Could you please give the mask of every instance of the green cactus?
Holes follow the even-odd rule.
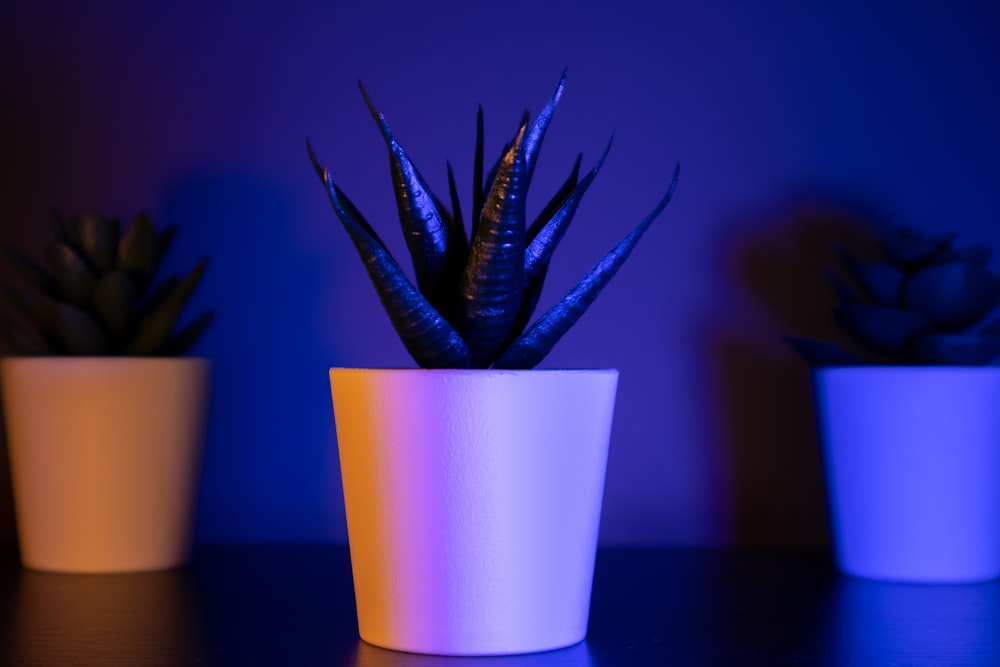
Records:
[[[413,264],[416,286],[411,282],[373,229],[322,166],[307,140],[308,155],[324,185],[333,208],[358,251],[392,323],[409,353],[422,368],[534,368],[582,315],[627,258],[643,234],[668,203],[676,187],[680,166],[675,167],[669,188],[652,212],[607,253],[555,306],[531,323],[552,254],[609,151],[611,142],[585,177],[579,180],[580,155],[570,175],[534,221],[527,225],[525,199],[543,138],[565,85],[565,71],[553,95],[531,125],[526,112],[518,131],[484,179],[484,136],[482,107],[478,109],[470,231],[466,233],[451,165],[447,167],[451,211],[430,189],[392,133],[383,115],[378,112],[362,86],[360,91],[387,145],[399,218]]]
[[[817,367],[874,364],[979,366],[1000,364],[1000,276],[987,269],[993,253],[984,246],[954,247],[955,234],[931,238],[908,228],[880,244],[883,262],[861,260],[841,247],[839,253],[851,283],[834,273],[829,274],[839,302],[834,311],[834,320],[871,354],[865,358],[856,357],[836,346],[802,338],[788,338],[789,343],[812,365]]]
[[[29,284],[23,287],[6,287],[6,294],[15,308],[32,326],[30,331],[6,320],[1,331],[14,354],[36,356],[176,356],[185,353],[207,327],[215,314],[207,311],[179,330],[174,330],[184,305],[203,276],[208,260],[202,259],[185,277],[171,276],[155,284],[156,273],[175,233],[175,226],[158,233],[145,213],[140,213],[123,234],[119,221],[92,212],[86,212],[65,221],[57,214],[53,218],[53,238],[45,247],[45,268],[14,248],[5,248],[8,259]]]

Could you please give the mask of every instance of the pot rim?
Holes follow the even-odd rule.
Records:
[[[904,374],[927,373],[970,373],[987,374],[1000,372],[1000,366],[982,365],[930,365],[880,364],[860,365],[831,366],[812,368],[811,373],[815,375],[820,375],[834,373],[893,373]]]
[[[618,374],[620,369],[612,368],[589,368],[497,369],[490,368],[480,369],[442,368],[429,369],[421,368],[349,367],[333,366],[329,368],[330,372],[345,373],[414,374],[442,375],[447,374],[478,375],[547,374]]]

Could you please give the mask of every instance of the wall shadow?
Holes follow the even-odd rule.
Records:
[[[707,386],[715,420],[709,427],[727,470],[730,532],[735,544],[755,546],[819,546],[829,544],[827,515],[821,456],[814,416],[809,367],[781,338],[786,335],[820,339],[854,348],[831,319],[835,299],[825,271],[838,266],[835,249],[837,243],[856,249],[875,245],[873,227],[861,215],[817,202],[799,202],[730,227],[737,230],[722,244],[715,264],[723,270],[728,302],[735,305],[735,311],[708,323],[699,338],[708,363]]]
[[[332,423],[325,359],[329,354],[320,340],[315,318],[322,280],[318,256],[290,231],[297,214],[288,195],[268,179],[242,169],[196,174],[177,184],[167,197],[163,221],[181,226],[170,254],[182,272],[199,256],[210,255],[208,272],[188,310],[193,314],[214,307],[218,315],[195,352],[211,358],[213,365],[213,392],[198,520],[198,538],[208,540],[324,540],[336,533],[337,508],[330,508],[328,436]]]

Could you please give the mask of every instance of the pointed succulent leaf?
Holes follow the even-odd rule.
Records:
[[[452,211],[452,215],[450,220],[449,229],[450,236],[449,243],[449,252],[454,248],[458,250],[458,255],[463,258],[467,254],[469,242],[466,235],[459,197],[452,167],[449,161],[446,164]]]
[[[114,268],[119,240],[120,228],[117,220],[109,219],[93,211],[87,211],[72,219],[70,232],[76,247],[80,249],[84,257],[96,270],[98,275],[102,275]]]
[[[15,323],[8,320],[0,318],[0,332],[13,354],[21,356],[51,356],[54,352],[46,342],[38,337],[28,333]]]
[[[79,308],[69,303],[57,303],[55,307],[56,326],[58,335],[70,353],[74,355],[87,356],[101,356],[109,354],[113,349],[113,343],[111,339],[99,324],[89,315]]]
[[[55,290],[55,283],[53,279],[46,270],[30,258],[15,248],[11,247],[5,247],[4,251],[10,263],[31,285],[47,294],[52,295]]]
[[[391,255],[387,247],[364,217],[346,195],[333,181],[329,176],[327,169],[323,167],[315,153],[307,138],[306,146],[312,165],[325,189],[334,189],[330,195],[332,204],[334,198],[336,199],[335,212],[338,207],[342,207],[348,217],[361,227],[362,231],[386,253]]]
[[[125,351],[132,356],[153,356],[162,354],[161,349],[168,338],[181,313],[182,309],[200,281],[207,266],[207,259],[201,259],[185,277],[178,282],[162,302],[138,324],[136,335]]]
[[[476,134],[473,175],[473,187],[472,208],[470,214],[470,237],[474,237],[476,233],[476,227],[481,216],[486,191],[483,181],[484,173],[484,119],[483,108],[480,104],[477,111]]]
[[[915,312],[860,303],[840,306],[835,309],[834,317],[838,324],[854,337],[857,341],[875,353],[896,356],[903,355],[915,337],[928,331],[931,326],[924,316]]]
[[[85,304],[89,302],[96,284],[96,279],[87,264],[71,246],[61,243],[51,243],[46,246],[45,252],[50,271],[59,292],[65,300],[75,304]]]
[[[420,366],[426,368],[467,368],[471,366],[471,356],[464,340],[413,285],[383,245],[369,231],[371,227],[354,218],[340,200],[339,190],[326,172],[323,177],[331,205],[358,251],[392,324],[407,350]]]
[[[158,255],[155,230],[148,216],[144,213],[139,213],[119,242],[117,267],[132,275],[141,293],[148,286],[154,275],[158,260]]]
[[[507,348],[493,364],[493,368],[526,369],[533,368],[547,355],[562,336],[572,327],[588,308],[626,260],[645,232],[663,210],[673,196],[679,176],[679,165],[676,166],[668,191],[649,215],[618,242],[615,247],[591,268],[581,281],[525,331],[511,346]]]
[[[875,304],[892,308],[899,307],[906,275],[900,268],[881,262],[874,262],[862,260],[854,256],[844,248],[838,246],[838,252],[842,262],[852,278]]]
[[[156,265],[154,268],[154,272],[158,269],[172,244],[177,232],[177,225],[169,225],[156,235]]]
[[[989,364],[1000,355],[1000,337],[960,334],[931,334],[918,337],[913,346],[913,358],[915,363],[930,365],[976,366]]]
[[[816,368],[829,367],[852,366],[871,365],[869,362],[849,353],[839,346],[819,341],[794,337],[785,337],[785,341],[812,367]]]
[[[489,359],[509,335],[521,305],[524,282],[526,168],[521,147],[525,129],[523,125],[513,145],[503,159],[484,207],[481,221],[471,245],[467,267],[459,286],[465,317],[463,333],[475,360]]]
[[[938,255],[949,250],[956,237],[955,233],[938,237],[929,237],[909,229],[905,229],[900,231],[896,238],[882,242],[880,246],[883,255],[890,264],[903,269],[909,269],[932,260]]]
[[[134,307],[133,322],[143,321],[148,315],[161,306],[180,281],[180,276],[175,273],[164,278],[148,288],[141,296],[138,296]]]
[[[180,356],[186,354],[206,330],[214,319],[215,311],[208,311],[200,315],[185,326],[170,335],[162,348],[162,353],[166,356]]]
[[[132,280],[124,271],[114,270],[104,275],[97,284],[93,296],[93,304],[104,325],[113,335],[118,336],[124,333],[131,321],[137,296],[137,290]]]
[[[934,264],[922,269],[911,277],[906,286],[904,294],[904,303],[906,308],[923,314],[935,329],[956,330],[970,326],[981,319],[1000,303],[1000,279],[980,265],[960,262],[950,262],[942,264]]]
[[[445,283],[449,235],[449,228],[433,194],[405,151],[394,137],[383,115],[377,110],[359,81],[359,87],[370,112],[380,129],[389,152],[392,177],[399,218],[412,259],[418,286],[422,293],[429,296],[432,302],[438,301],[446,287]]]
[[[487,175],[485,180],[481,197],[483,204],[479,209],[477,215],[473,216],[473,226],[471,238],[475,238],[478,230],[478,224],[483,215],[486,198],[493,188],[496,177],[501,165],[513,146],[513,141],[508,141],[504,146],[499,157],[492,165]]]
[[[56,302],[41,292],[33,288],[6,287],[4,291],[8,300],[12,305],[23,317],[29,321],[44,335],[54,335],[58,330],[55,308]]]
[[[855,292],[853,287],[838,274],[832,271],[826,270],[826,276],[835,294],[838,304],[846,304],[861,303],[862,301],[859,295]]]
[[[568,72],[565,68],[553,94],[535,121],[528,130],[523,140],[523,150],[526,169],[526,180],[530,181],[533,175],[539,152],[546,131],[565,87]]]
[[[511,331],[501,349],[507,349],[524,331],[531,320],[540,298],[548,270],[548,266],[545,266],[526,283],[521,306]],[[490,359],[489,364],[494,360]]]
[[[577,156],[570,174],[549,201],[543,208],[533,222],[529,225],[527,233],[527,241],[530,243],[563,205],[573,192],[578,184],[579,172],[583,157],[582,153]]]
[[[957,261],[967,263],[979,265],[984,267],[988,265],[993,257],[993,253],[992,249],[986,246],[978,245],[953,248],[943,253],[935,259],[935,263],[941,263]]]
[[[579,182],[571,194],[543,228],[537,233],[528,245],[525,255],[525,271],[527,279],[531,279],[541,267],[547,265],[556,247],[564,235],[584,195],[599,171],[611,147],[611,140],[592,169],[583,180]]]

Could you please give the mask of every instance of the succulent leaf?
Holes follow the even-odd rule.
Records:
[[[73,248],[63,243],[51,243],[46,246],[46,258],[52,276],[59,291],[70,302],[78,305],[89,303],[96,284],[96,279],[87,264]]]
[[[883,255],[890,264],[900,268],[909,269],[932,260],[938,255],[949,250],[956,237],[952,234],[939,237],[929,237],[909,229],[903,229],[896,238],[882,242],[880,246]]]
[[[333,210],[337,211],[338,207],[343,208],[346,214],[354,223],[359,226],[366,236],[380,247],[382,251],[391,257],[391,253],[375,231],[348,197],[331,179],[326,169],[322,166],[307,138],[306,144],[308,153],[312,164],[320,180],[326,189],[333,188],[333,193],[329,194],[331,203],[336,200]]]
[[[851,277],[875,304],[891,308],[897,308],[900,304],[906,275],[901,269],[884,263],[865,261],[853,256],[846,249],[838,248],[841,259]]]
[[[25,288],[11,287],[6,289],[7,297],[32,327],[36,338],[5,325],[6,337],[12,350],[20,354],[75,355],[165,355],[163,348],[156,345],[151,332],[156,321],[169,337],[173,323],[162,312],[171,308],[179,310],[197,282],[203,267],[184,280],[170,278],[158,285],[151,283],[160,260],[175,232],[173,226],[158,237],[146,214],[140,214],[126,234],[122,236],[119,221],[91,212],[72,217],[67,224],[55,211],[52,218],[54,240],[45,247],[46,270],[15,249],[7,249],[7,256],[31,286]],[[205,329],[201,327],[189,332],[196,335]]]
[[[93,296],[93,304],[105,327],[115,336],[122,336],[132,320],[132,316],[137,296],[137,290],[132,280],[124,271],[114,270],[104,275],[97,284]]]
[[[861,298],[857,295],[852,287],[837,273],[828,270],[826,273],[827,278],[833,289],[838,303],[843,305],[857,303],[861,303]]]
[[[988,265],[993,256],[993,252],[991,248],[979,245],[957,248],[953,248],[939,256],[936,261],[941,262],[949,262],[956,261],[979,265],[984,267]]]
[[[141,293],[152,281],[158,262],[159,256],[157,245],[156,233],[148,216],[144,213],[140,213],[120,240],[118,248],[118,259],[117,266],[131,275],[135,281]]]
[[[5,247],[4,250],[7,257],[11,264],[31,285],[45,293],[51,295],[55,290],[55,286],[54,281],[47,271],[33,260],[13,247]]]
[[[545,134],[565,87],[568,71],[565,68],[553,94],[524,137],[522,149],[524,156],[526,175],[524,180],[528,181],[532,178],[537,161],[539,151]]]
[[[618,242],[615,247],[593,266],[579,283],[533,324],[512,344],[500,356],[493,364],[493,368],[532,368],[546,356],[555,344],[584,313],[626,260],[644,233],[663,210],[673,196],[679,176],[679,165],[676,165],[668,191],[649,215]]]
[[[958,334],[933,334],[918,337],[913,346],[913,355],[916,362],[921,364],[940,365],[977,366],[989,364],[1000,357],[1000,337],[990,336]]]
[[[101,275],[113,269],[115,265],[120,232],[120,227],[117,221],[108,219],[93,211],[86,211],[72,220],[71,234],[76,246],[82,251],[84,257],[96,270],[97,274]]]
[[[577,185],[579,177],[579,172],[583,157],[582,153],[577,156],[570,174],[557,191],[542,209],[528,228],[526,240],[530,243],[563,205],[573,192]]]
[[[449,241],[449,246],[457,246],[462,249],[462,254],[467,253],[468,247],[468,239],[465,234],[460,202],[453,171],[451,164],[448,161],[446,164],[449,192],[452,208],[452,214],[449,227],[451,237]]]
[[[483,108],[480,104],[477,111],[476,134],[474,161],[473,186],[472,208],[470,214],[471,227],[470,235],[473,239],[477,232],[477,226],[482,213],[486,191],[483,184],[484,160],[484,117]]]
[[[929,331],[930,325],[925,316],[916,312],[860,303],[839,306],[835,309],[834,316],[836,321],[862,344],[880,354],[896,356],[905,354],[908,346],[916,336]]]
[[[44,341],[30,334],[14,323],[6,319],[0,319],[0,333],[14,354],[21,356],[47,356],[53,353],[51,347]]]
[[[162,263],[169,249],[172,244],[177,232],[177,225],[169,225],[156,235],[156,264],[154,268],[154,274]]]
[[[481,220],[470,248],[468,263],[459,287],[465,316],[463,333],[476,362],[490,358],[509,335],[521,305],[521,298],[524,287],[524,259],[526,232],[525,224],[526,168],[522,146],[525,130],[523,124],[513,144],[502,160],[484,206]]]
[[[583,182],[578,179],[582,156],[577,158],[573,170],[530,227],[525,223],[526,195],[544,136],[565,87],[565,69],[553,94],[533,124],[526,109],[516,135],[505,146],[484,179],[484,129],[482,105],[477,110],[472,207],[467,237],[453,170],[447,163],[451,211],[432,193],[359,83],[360,91],[387,144],[400,219],[414,263],[417,285],[412,284],[368,223],[321,166],[307,139],[310,161],[324,185],[333,208],[364,263],[385,310],[411,356],[423,367],[529,368],[535,365],[587,308],[626,259],[642,235],[667,204],[675,189],[680,168],[676,169],[668,191],[651,214],[620,241],[561,301],[524,333],[537,304],[552,254],[607,154],[607,148]]]
[[[384,117],[375,107],[364,88],[359,81],[359,87],[370,112],[380,129],[389,152],[392,177],[399,217],[409,251],[411,255],[419,289],[433,303],[440,303],[446,290],[446,276],[445,268],[448,264],[449,227],[432,193],[404,150],[394,137]]]
[[[98,323],[89,315],[79,308],[69,303],[58,303],[55,307],[56,324],[59,336],[71,354],[90,356],[103,356],[109,354],[113,349],[113,343],[111,339]]]
[[[55,310],[55,301],[34,288],[11,287],[5,287],[5,294],[12,305],[23,317],[34,323],[43,335],[57,334],[57,326]]]
[[[584,195],[599,171],[611,147],[611,140],[608,144],[595,165],[583,180],[579,182],[569,196],[546,224],[534,235],[525,252],[525,273],[529,281],[537,273],[540,268],[547,265],[557,245],[564,235]]]
[[[904,303],[906,308],[920,313],[926,317],[934,328],[948,330],[962,329],[975,323],[1000,303],[1000,279],[980,265],[960,262],[950,262],[928,266],[920,270],[909,279],[904,292]]]
[[[163,301],[138,324],[136,335],[125,352],[132,356],[148,356],[157,354],[169,337],[185,304],[202,278],[207,265],[207,260],[202,258],[187,275],[176,284]]]
[[[187,353],[194,344],[204,333],[215,317],[215,311],[208,311],[200,315],[187,325],[170,335],[162,348],[163,354],[171,356],[180,356]]]
[[[322,178],[331,204],[362,259],[382,304],[403,344],[420,366],[427,368],[465,368],[471,366],[471,356],[465,341],[419,292],[385,248],[369,231],[371,226],[352,215],[343,204],[339,196],[339,189],[325,171]]]

